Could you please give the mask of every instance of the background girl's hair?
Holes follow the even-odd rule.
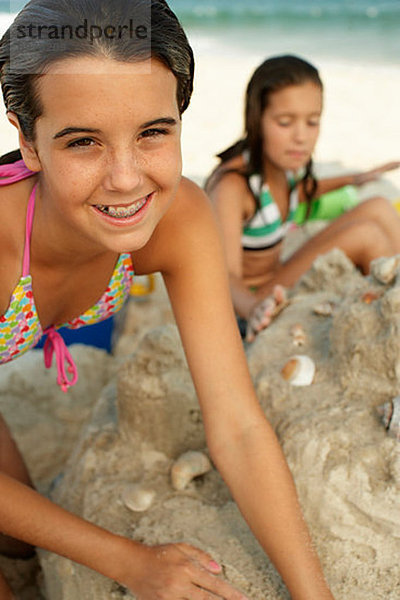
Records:
[[[6,109],[17,114],[24,136],[31,141],[35,138],[35,120],[42,114],[42,107],[35,83],[52,63],[75,56],[100,56],[126,62],[142,60],[151,56],[161,61],[170,69],[177,79],[177,101],[181,114],[188,107],[193,87],[194,65],[193,53],[186,36],[177,18],[164,0],[31,0],[22,10],[0,41],[0,80]],[[93,25],[102,35],[94,38],[84,34],[83,26],[85,22],[89,28]],[[140,37],[135,34],[137,26],[142,26]],[[117,33],[112,38],[111,31],[114,26]],[[80,26],[80,35],[75,34]]]
[[[263,170],[263,143],[261,122],[263,113],[269,102],[271,94],[292,85],[301,85],[311,81],[323,90],[323,85],[317,69],[305,60],[293,55],[283,55],[267,59],[256,69],[250,80],[246,91],[245,104],[245,133],[244,137],[224,151],[217,155],[221,160],[221,165],[217,168],[224,174],[223,163],[246,152],[246,169],[239,172],[247,177],[255,173],[266,176]],[[316,181],[312,171],[312,161],[306,166],[306,170],[303,180],[303,188],[307,199],[311,200],[316,190]]]

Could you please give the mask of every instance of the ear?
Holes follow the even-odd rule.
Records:
[[[17,128],[18,132],[20,150],[24,161],[27,167],[32,171],[38,172],[42,169],[39,157],[35,148],[33,142],[28,141],[25,137],[22,131],[18,116],[14,113],[10,111],[7,112],[7,117],[10,123]]]

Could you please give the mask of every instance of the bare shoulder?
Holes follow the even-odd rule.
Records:
[[[226,193],[230,194],[234,193],[235,195],[246,194],[248,191],[247,183],[245,178],[241,172],[245,166],[244,159],[240,156],[229,160],[219,165],[213,172],[207,181],[206,190],[208,194],[213,201],[223,198]]]
[[[245,166],[242,156],[231,159],[219,166],[214,172],[208,181],[206,190],[214,207],[219,215],[224,215],[224,218],[233,212],[244,221],[254,210],[254,202],[253,197],[249,189],[246,178],[243,174],[243,170]]]
[[[190,229],[196,224],[196,220],[207,218],[210,212],[210,201],[207,195],[198,185],[188,178],[183,177],[174,200],[164,219],[160,222],[160,228],[168,228],[169,232],[174,226],[181,230],[182,226]]]
[[[203,190],[192,181],[186,178],[182,178],[176,195],[170,207],[156,228],[151,238],[144,248],[135,252],[133,260],[137,274],[168,270],[171,263],[191,250],[198,240],[202,240],[205,244],[210,231],[215,228],[215,219],[209,199]]]

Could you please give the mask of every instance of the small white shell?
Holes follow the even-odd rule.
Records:
[[[383,424],[387,430],[390,436],[400,439],[400,396],[397,396],[391,401],[385,403],[377,408],[377,413],[381,416],[381,420]]]
[[[147,510],[152,504],[155,497],[155,493],[153,490],[143,487],[139,484],[133,484],[128,486],[124,489],[122,493],[121,498],[126,507],[131,510],[135,512],[143,512]]]
[[[394,279],[398,271],[400,260],[400,256],[393,256],[391,257],[381,257],[373,260],[370,265],[371,274],[373,275],[378,282],[385,284],[391,283]]]
[[[171,479],[172,485],[175,490],[182,490],[196,477],[205,474],[212,469],[210,461],[206,455],[197,451],[188,451],[180,456],[173,465],[171,471]]]
[[[284,366],[281,371],[282,377],[292,385],[297,386],[305,386],[309,385],[313,382],[315,374],[315,363],[311,358],[305,355],[297,355],[291,357]]]
[[[293,344],[297,346],[303,346],[306,342],[307,338],[303,327],[300,323],[297,323],[292,326],[290,330],[290,333],[293,339]]]
[[[320,316],[330,316],[333,314],[335,306],[333,302],[322,302],[314,306],[313,311],[316,314]]]

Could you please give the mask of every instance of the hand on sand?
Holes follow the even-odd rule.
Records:
[[[275,285],[273,289],[273,294],[265,298],[254,307],[247,322],[246,339],[247,342],[253,342],[256,336],[261,330],[266,328],[279,313],[287,306],[288,302],[285,288],[280,285]]]
[[[357,186],[370,182],[377,180],[380,176],[386,172],[396,169],[400,167],[400,161],[392,161],[374,169],[355,175],[354,180],[354,184]]]
[[[224,581],[215,576],[221,573],[221,567],[215,563],[210,555],[188,544],[179,543],[156,546],[143,546],[144,554],[140,564],[132,565],[132,582],[126,581],[122,582],[133,592],[138,600],[179,600],[183,598],[193,600],[211,600],[215,599],[234,600],[247,600],[247,598]]]

